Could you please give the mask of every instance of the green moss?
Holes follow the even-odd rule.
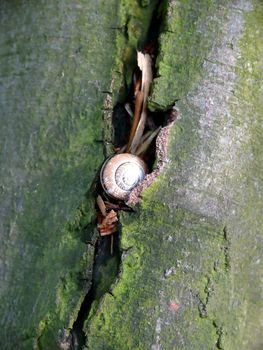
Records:
[[[186,0],[177,2],[169,2],[166,19],[163,31],[159,39],[160,53],[156,61],[157,76],[154,80],[153,92],[150,101],[150,109],[164,109],[173,104],[176,100],[184,98],[186,94],[198,81],[204,60],[212,46],[214,34],[219,30],[219,22],[212,16],[222,5],[225,1],[204,0],[206,1],[190,1]],[[221,10],[220,16],[224,15],[223,7]]]
[[[122,349],[143,349],[154,342],[154,332],[156,317],[162,317],[163,313],[170,313],[171,317],[177,319],[177,315],[170,310],[171,295],[181,305],[184,300],[184,293],[193,293],[194,304],[199,304],[202,299],[206,299],[207,292],[204,288],[207,284],[207,278],[198,282],[200,273],[195,271],[194,265],[201,263],[198,255],[206,251],[206,259],[202,261],[202,270],[207,274],[213,276],[214,251],[217,251],[223,240],[222,230],[214,223],[183,210],[178,210],[175,216],[171,217],[171,212],[167,206],[161,210],[159,205],[150,210],[143,211],[134,218],[123,219],[122,243],[124,241],[124,248],[130,246],[122,268],[121,278],[113,289],[113,296],[106,296],[96,314],[88,326],[88,348],[93,349],[111,348]],[[193,312],[198,319],[198,311],[193,307],[192,312],[186,310],[181,306],[184,317],[184,328],[192,322]],[[203,337],[201,344],[205,345],[208,329],[204,330],[196,323],[194,333],[199,333],[199,340]],[[174,331],[172,322],[164,334],[167,348],[171,347],[168,335]],[[179,283],[186,286],[178,293],[174,294],[173,288]],[[166,278],[166,270],[172,267],[176,270],[175,275]],[[154,227],[152,221],[157,215],[167,219],[159,222],[154,220]],[[190,247],[191,244],[191,252],[186,263],[184,257]],[[197,341],[188,344],[188,348],[194,349]],[[224,259],[223,253],[217,256],[218,261]],[[198,242],[199,238],[203,240],[202,247]],[[126,315],[124,323],[123,315]],[[191,272],[191,277],[187,274]]]
[[[262,94],[262,85],[263,81],[262,70],[263,45],[262,41],[263,29],[263,5],[261,1],[253,1],[254,9],[245,15],[246,28],[239,43],[240,49],[240,56],[236,70],[239,78],[236,86],[231,108],[237,126],[243,125],[247,127],[249,137],[243,143],[240,152],[241,159],[250,159],[242,166],[242,177],[245,181],[245,185],[238,179],[239,186],[235,196],[235,202],[240,204],[233,219],[229,223],[229,228],[238,239],[231,239],[231,263],[235,268],[232,275],[233,281],[232,293],[236,295],[235,299],[239,310],[235,309],[236,315],[236,324],[238,328],[238,337],[233,330],[224,335],[225,348],[240,348],[245,349],[249,347],[257,349],[262,348],[262,342],[259,324],[263,316],[263,304],[260,295],[261,288],[258,282],[263,273],[262,263],[258,260],[262,255],[261,240],[257,233],[263,231],[261,190],[263,185],[262,170],[263,159],[262,152],[263,147],[262,134],[263,119],[262,114],[263,105]]]
[[[107,294],[86,325],[89,349],[143,349],[147,348],[184,349],[261,349],[260,321],[263,311],[259,280],[263,270],[261,262],[262,202],[261,198],[262,174],[262,79],[261,70],[263,53],[262,42],[263,14],[262,3],[255,1],[251,12],[218,5],[214,2],[200,2],[196,4],[185,2],[172,2],[167,24],[173,33],[164,33],[161,38],[161,47],[158,65],[161,77],[156,79],[153,91],[152,106],[168,106],[175,98],[190,93],[177,104],[181,117],[176,123],[170,135],[169,152],[169,163],[165,172],[143,195],[142,203],[136,214],[122,215],[122,231],[121,246],[124,250],[121,275],[113,290],[113,297]],[[241,26],[242,36],[235,49],[233,57],[238,58],[235,66],[229,66],[235,78],[225,75],[229,68],[219,55],[210,63],[224,71],[218,85],[230,80],[232,93],[224,107],[218,129],[213,129],[213,116],[206,114],[206,109],[189,100],[192,95],[198,97],[198,87],[204,93],[210,94],[203,81],[215,83],[216,73],[208,77],[207,67],[202,65],[210,46],[228,47],[230,43],[221,42],[223,33],[219,27],[228,23],[227,30],[231,30],[230,18]],[[213,137],[223,135],[222,126],[226,120],[234,136],[232,140],[238,163],[228,161],[225,153],[218,159],[219,148]],[[195,189],[190,179],[193,172],[201,177],[198,184],[205,186]],[[201,138],[203,130],[200,125],[207,117],[206,131],[205,138]],[[211,179],[221,180],[225,175],[227,179],[222,187]],[[215,172],[211,165],[221,160]],[[202,168],[196,170],[195,166],[201,159]],[[215,35],[216,27],[220,31]],[[178,46],[170,44],[178,42]],[[225,167],[225,173],[220,170]]]
[[[105,1],[88,2],[82,0],[75,3],[68,1],[31,1],[18,3],[3,0],[1,4],[1,50],[1,91],[0,102],[2,107],[3,127],[0,131],[1,157],[1,231],[1,275],[3,268],[4,276],[1,282],[1,316],[0,347],[4,349],[32,349],[33,345],[45,349],[58,349],[64,330],[71,327],[79,308],[80,303],[89,288],[90,275],[84,271],[90,271],[93,263],[93,248],[87,247],[85,242],[93,239],[94,221],[94,201],[91,188],[100,166],[104,159],[102,138],[103,134],[103,118],[102,111],[105,95],[103,91],[108,91],[111,81],[111,70],[114,62],[116,32],[111,28],[117,25],[116,14],[119,2],[112,0],[105,5]]]
[[[119,22],[116,42],[117,44],[117,49],[115,65],[113,72],[113,80],[114,84],[113,89],[113,106],[117,102],[124,102],[127,95],[127,90],[132,81],[132,74],[137,65],[136,51],[144,49],[146,44],[148,44],[149,30],[151,23],[153,12],[158,4],[158,0],[150,0],[148,6],[140,6],[139,1],[127,0],[121,0],[118,13]]]

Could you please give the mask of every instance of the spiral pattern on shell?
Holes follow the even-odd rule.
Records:
[[[112,197],[123,200],[127,199],[129,194],[144,178],[147,172],[147,166],[143,160],[137,156],[127,153],[121,153],[123,154],[118,154],[107,160],[104,164],[101,170],[100,177],[101,183],[104,191]]]

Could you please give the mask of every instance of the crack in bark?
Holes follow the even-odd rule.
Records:
[[[215,321],[214,320],[213,324],[216,330],[216,333],[218,336],[216,343],[216,348],[222,350],[224,350],[223,342],[224,334],[224,329],[222,325],[220,325]]]
[[[116,280],[119,274],[121,257],[120,253],[118,236],[119,232],[114,237],[114,252],[112,255],[110,252],[110,246],[111,244],[109,236],[101,238],[97,240],[95,245],[94,260],[92,271],[91,286],[82,303],[78,313],[77,319],[76,319],[70,332],[71,339],[70,340],[70,350],[77,350],[82,349],[86,342],[87,337],[83,329],[84,324],[88,317],[94,301],[100,301],[103,296],[107,293],[114,297],[113,293],[111,292],[110,288],[112,284],[112,280]],[[103,275],[103,266],[108,264],[110,260],[115,260],[116,267],[117,273],[109,279],[109,283],[105,286],[104,286]]]
[[[75,350],[80,350],[83,346],[87,345],[88,338],[83,329],[85,321],[88,319],[93,303],[95,300],[99,303],[102,298],[105,294],[109,294],[111,297],[116,298],[110,289],[114,282],[110,283],[100,296],[99,289],[101,280],[100,271],[101,266],[107,264],[107,261],[112,257],[105,258],[106,251],[110,251],[109,246],[110,245],[104,242],[110,241],[110,237],[105,236],[96,241],[95,246],[93,269],[92,270],[91,286],[82,303],[75,321],[68,337],[67,336],[68,349]],[[158,39],[165,9],[163,2],[159,0],[152,12],[151,24],[149,30],[147,39],[150,44],[154,43],[157,48]],[[112,90],[113,80],[109,91],[105,90],[101,93],[106,94],[102,110],[104,114],[104,119],[106,124],[104,132],[104,140],[106,155],[109,145],[112,145],[112,141],[108,141],[113,130],[107,130],[107,120],[112,119],[113,106],[112,97],[113,93]],[[166,151],[163,149],[167,147],[167,137],[170,126],[169,124],[160,135],[165,138],[163,147],[161,144],[162,138],[160,140],[159,147],[157,143],[157,155],[163,165],[158,167],[158,169],[150,174],[153,178],[151,184],[161,171],[165,162],[164,156],[166,155]],[[119,239],[115,240],[115,256],[117,259],[117,271],[114,277],[114,281],[117,281],[121,271],[121,261],[122,257],[127,255],[132,248],[122,249],[119,246]],[[120,35],[122,35],[128,40],[127,29],[123,32],[122,30]],[[119,231],[113,237],[119,237],[121,225],[119,225]],[[127,18],[126,28],[128,26],[129,18]],[[168,113],[165,110],[164,115]],[[145,187],[139,190],[141,192]],[[124,71],[119,74],[124,74]],[[162,152],[165,155],[162,157]],[[140,38],[138,38],[139,43]],[[149,183],[146,187],[150,185]]]
[[[207,281],[204,288],[205,295],[205,299],[201,299],[200,294],[196,295],[199,305],[198,303],[199,316],[202,318],[209,318],[208,311],[208,305],[213,295],[216,291],[215,283],[216,277],[212,278],[211,276],[207,276]],[[224,256],[223,267],[221,271],[223,270],[225,274],[228,274],[230,269],[230,255],[229,251],[230,243],[228,235],[226,225],[222,231],[223,241],[222,248]],[[217,338],[215,344],[217,349],[224,349],[223,341],[224,343],[224,335],[225,333],[223,325],[216,320],[212,320],[212,323],[216,330]],[[217,266],[218,261],[214,261],[214,271],[218,274],[219,272]]]
[[[230,241],[228,235],[228,234],[227,230],[226,225],[223,230],[224,236],[224,242],[223,249],[225,260],[225,271],[228,273],[231,267],[230,260],[230,251],[229,253],[230,247]]]

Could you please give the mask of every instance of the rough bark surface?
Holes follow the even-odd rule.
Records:
[[[85,199],[85,193],[89,190],[103,159],[103,122],[102,111],[105,92],[109,89],[115,50],[115,34],[117,1],[94,1],[3,1],[0,5],[0,94],[1,116],[0,141],[1,149],[0,168],[1,194],[0,217],[0,349],[57,349],[65,345],[69,330],[77,316],[80,305],[90,287],[91,271],[93,263],[93,247],[84,243],[92,239],[94,214],[94,202],[90,190]]]
[[[164,108],[179,99],[176,104],[181,118],[173,126],[169,144],[169,159],[165,172],[144,194],[138,213],[133,216],[123,215],[121,244],[124,252],[120,275],[110,294],[106,294],[98,310],[87,323],[88,349],[228,349],[262,349],[262,279],[263,275],[262,256],[262,194],[263,190],[262,165],[262,58],[263,14],[262,1],[168,1],[167,18],[163,33],[160,38],[160,52],[157,61],[157,77],[153,87],[151,108]]]
[[[145,192],[135,214],[123,214],[121,238],[122,262],[118,278],[109,293],[105,293],[115,265],[99,266],[98,275],[101,282],[84,327],[87,349],[141,350],[262,349],[262,303],[263,159],[262,81],[263,55],[263,6],[261,0],[202,0],[162,1],[155,15],[161,28],[155,78],[150,103],[150,109],[165,109],[176,101],[179,118],[172,127],[169,137],[168,156],[164,171]],[[73,349],[69,335],[85,295],[90,290],[94,248],[87,242],[94,241],[94,204],[91,187],[104,157],[102,140],[107,141],[107,153],[111,153],[111,126],[112,106],[116,101],[123,102],[136,62],[136,49],[142,49],[147,42],[148,29],[158,1],[113,0],[69,1],[3,1],[0,5],[0,78],[1,127],[0,208],[0,349]]]

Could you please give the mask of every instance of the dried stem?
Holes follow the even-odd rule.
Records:
[[[130,135],[127,147],[127,152],[130,152],[131,146],[133,142],[138,125],[140,121],[141,112],[142,108],[143,101],[144,99],[144,95],[142,91],[138,91],[136,96],[135,105],[135,109],[132,126],[131,128]]]
[[[96,199],[96,202],[100,211],[105,218],[107,214],[106,211],[106,207],[104,202],[101,196],[99,194]]]
[[[146,137],[138,148],[135,154],[139,156],[140,155],[147,151],[148,148],[161,129],[161,126],[154,131],[149,133],[147,133],[148,137]]]
[[[143,95],[142,110],[140,115],[136,117],[136,121],[134,113],[134,122],[132,126],[132,132],[131,132],[127,151],[134,154],[141,141],[141,138],[143,134],[145,126],[147,115],[147,103],[150,90],[150,86],[152,82],[153,77],[152,76],[152,63],[151,58],[149,54],[144,54],[138,51],[137,57],[138,65],[142,73],[141,91],[137,92],[136,99],[137,101],[137,97],[141,92]],[[136,102],[135,104],[135,110],[136,108]],[[141,110],[141,105],[140,108]]]

